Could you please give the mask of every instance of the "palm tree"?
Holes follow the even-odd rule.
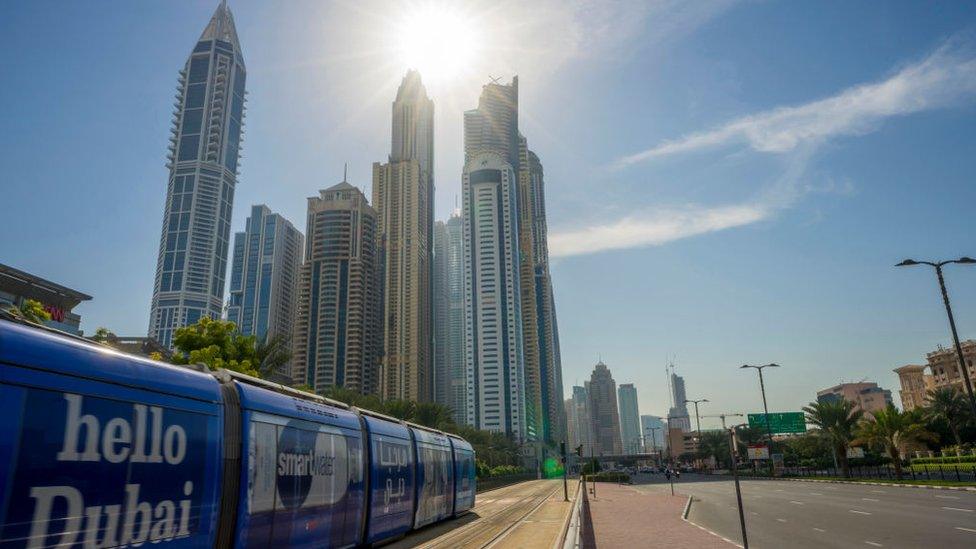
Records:
[[[285,334],[275,333],[268,336],[263,340],[256,342],[254,349],[254,355],[257,368],[260,373],[262,378],[266,378],[279,371],[279,370],[292,359],[291,338]]]
[[[843,400],[831,402],[820,402],[812,403],[802,409],[806,414],[806,420],[817,427],[822,435],[830,441],[837,462],[841,468],[842,474],[845,478],[850,476],[847,452],[849,446],[854,437],[856,428],[864,413],[852,402]]]
[[[699,442],[699,454],[701,458],[714,457],[717,465],[720,467],[729,462],[729,440],[728,433],[723,431],[707,431],[702,433],[701,439]]]
[[[900,480],[902,476],[902,470],[901,455],[907,445],[931,439],[934,435],[927,431],[917,415],[910,412],[902,412],[889,403],[888,408],[873,413],[873,417],[862,422],[858,430],[858,439],[867,443],[884,447],[894,466],[896,477]]]
[[[924,410],[926,418],[932,420],[945,420],[955,440],[957,452],[962,443],[960,435],[960,428],[971,420],[969,412],[969,404],[964,395],[953,387],[943,387],[929,390],[927,394],[927,405]]]
[[[453,415],[451,408],[434,402],[422,402],[415,405],[413,416],[413,421],[425,426],[440,430],[451,431],[454,426]]]

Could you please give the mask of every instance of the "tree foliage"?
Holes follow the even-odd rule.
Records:
[[[873,413],[873,417],[862,422],[857,432],[858,440],[872,445],[882,447],[887,453],[892,462],[897,479],[902,479],[902,456],[909,445],[932,439],[934,435],[926,430],[920,414],[909,412],[902,412],[889,403],[888,408]]]
[[[855,436],[858,423],[863,416],[863,412],[857,408],[854,403],[844,400],[832,402],[815,402],[803,408],[807,421],[817,427],[820,434],[828,440],[833,448],[835,457],[841,468],[843,477],[850,477],[849,463],[847,456],[847,450]]]
[[[926,419],[935,422],[944,422],[948,427],[954,439],[957,448],[962,446],[961,430],[972,421],[969,404],[967,397],[953,387],[944,387],[929,390],[927,394],[926,403],[923,413]]]
[[[20,306],[11,306],[6,310],[11,314],[33,323],[41,324],[52,319],[51,314],[45,310],[43,304],[36,300],[28,299],[22,302]]]
[[[235,322],[203,317],[196,324],[178,328],[174,333],[173,343],[177,350],[173,355],[172,362],[176,364],[191,364],[202,363],[212,370],[225,369],[260,377],[258,367],[260,363],[259,358],[256,354],[256,338],[252,336],[244,336],[237,331]]]

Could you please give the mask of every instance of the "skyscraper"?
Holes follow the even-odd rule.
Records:
[[[618,398],[620,429],[622,445],[625,453],[630,454],[636,454],[642,450],[640,425],[636,387],[632,384],[621,384],[618,389]]]
[[[419,401],[431,401],[433,374],[432,369],[433,319],[431,270],[433,250],[433,104],[421,82],[419,73],[411,70],[403,79],[393,104],[392,145],[388,164],[373,163],[373,205],[377,213],[377,246],[382,268],[382,330],[381,393],[383,397]]]
[[[566,400],[567,406],[567,439],[571,449],[583,445],[583,456],[589,456],[593,449],[592,444],[593,440],[589,406],[589,397],[586,387],[574,386],[572,390],[572,397]]]
[[[524,442],[527,436],[525,421],[525,388],[520,301],[516,171],[503,156],[491,152],[477,153],[466,161],[463,174],[463,233],[467,399],[467,423],[481,429],[505,432]]]
[[[520,134],[517,139],[519,155],[517,205],[518,221],[519,270],[521,297],[520,304],[522,313],[526,408],[525,414],[528,437],[532,440],[545,440],[545,415],[543,396],[545,383],[541,361],[539,302],[536,295],[535,268],[537,261],[533,237],[532,212],[530,207],[532,190],[530,181],[527,140]]]
[[[446,223],[440,222],[435,223],[434,294],[434,342],[435,400],[451,408],[456,422],[462,425],[466,420],[465,399],[464,308],[463,246],[461,217],[456,211]]]
[[[541,387],[541,408],[544,441],[557,442],[565,439],[564,431],[567,419],[559,404],[563,397],[563,386],[555,303],[550,274],[547,241],[543,167],[537,155],[525,147],[525,164],[520,181],[520,207],[527,211],[527,215],[522,215],[519,223],[528,223],[532,230],[527,236],[531,241],[532,267],[534,291],[536,322],[534,326],[539,349],[539,363]]]
[[[542,167],[537,155],[529,150],[526,138],[518,132],[518,78],[514,77],[511,84],[489,83],[483,87],[477,108],[464,114],[465,155],[467,166],[479,155],[488,153],[496,155],[512,168],[516,178],[514,216],[515,238],[517,249],[518,305],[522,326],[520,333],[521,339],[524,384],[520,387],[524,401],[523,421],[526,440],[552,443],[565,440],[566,416],[563,397],[554,301],[549,277]]]
[[[600,455],[611,454],[618,455],[623,453],[620,431],[620,422],[618,413],[616,385],[608,368],[601,360],[595,366],[588,386],[589,408],[593,441],[593,455]]]
[[[490,151],[499,154],[517,170],[519,163],[518,94],[518,77],[514,76],[511,85],[500,84],[494,81],[483,86],[477,109],[464,112],[464,148],[466,161],[477,153]]]
[[[238,163],[244,111],[246,70],[232,15],[223,1],[201,35],[180,74],[168,161],[169,176],[151,308],[148,334],[167,347],[171,347],[175,328],[195,323],[202,317],[220,318],[223,310],[223,297],[233,199],[238,173]]]
[[[690,432],[691,426],[689,414],[685,400],[687,399],[684,378],[673,373],[670,378],[671,382],[673,405],[669,410],[668,419],[669,428],[679,428],[684,432]]]
[[[432,383],[433,389],[432,396],[434,401],[448,407],[448,396],[449,390],[447,353],[449,348],[448,337],[448,324],[449,292],[447,282],[447,235],[446,224],[442,221],[436,221],[434,225],[434,248],[432,273],[433,333],[433,354],[432,363],[433,378]]]
[[[294,383],[309,385],[316,393],[322,393],[331,386],[340,386],[365,394],[378,392],[379,328],[379,282],[376,252],[376,214],[361,191],[344,181],[308,198],[307,233],[305,256],[299,285],[298,314],[295,331],[292,377]]]
[[[251,207],[251,215],[247,218],[245,231],[235,233],[234,248],[230,286],[230,299],[227,311],[227,319],[236,323],[241,334],[256,336],[259,341],[265,340],[267,336],[277,334],[290,339],[292,335],[299,273],[302,264],[303,236],[290,222],[264,205],[256,205]]]

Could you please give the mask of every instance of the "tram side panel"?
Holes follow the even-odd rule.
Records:
[[[460,515],[474,507],[476,492],[476,482],[475,453],[470,443],[458,437],[450,436],[450,441],[452,445],[454,460],[455,490],[454,515]]]
[[[416,446],[417,462],[417,507],[414,520],[414,529],[438,521],[453,515],[454,484],[454,469],[451,445],[447,437],[441,434],[415,428],[411,428]]]
[[[272,392],[258,387],[238,384],[243,415],[242,479],[238,519],[238,547],[350,547],[358,544],[364,517],[364,464],[362,432],[357,415],[347,410]]]
[[[364,415],[369,440],[370,456],[370,507],[366,543],[372,544],[403,534],[411,529],[414,515],[415,465],[409,429],[403,425],[370,416]]]
[[[102,348],[6,322],[0,324],[0,457],[0,546],[134,546],[164,542],[170,547],[207,547],[214,543],[220,476],[222,410],[217,382],[209,375],[106,351]]]

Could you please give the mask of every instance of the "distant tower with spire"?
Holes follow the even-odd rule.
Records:
[[[167,165],[169,169],[161,237],[154,282],[148,333],[166,347],[172,348],[176,328],[196,323],[202,317],[219,318],[222,313],[233,201],[237,180],[245,102],[246,69],[232,14],[226,4],[222,1],[190,53],[184,68],[180,72]]]

